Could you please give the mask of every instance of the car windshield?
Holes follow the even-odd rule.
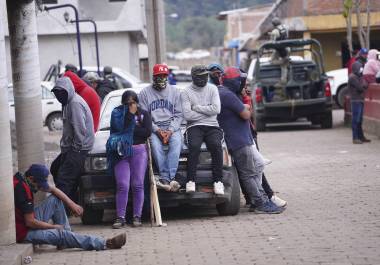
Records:
[[[108,99],[105,106],[101,116],[99,127],[99,130],[109,130],[110,126],[110,122],[111,114],[113,109],[121,104],[121,95],[117,96],[115,96],[108,98]]]

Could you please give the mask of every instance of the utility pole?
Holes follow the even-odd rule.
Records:
[[[6,0],[7,8],[12,71],[13,89],[15,106],[16,128],[18,159],[18,166],[20,171],[23,172],[33,163],[45,163],[44,158],[43,129],[42,114],[40,72],[36,19],[35,2],[30,0]]]
[[[166,45],[165,26],[165,22],[164,5],[163,0],[145,0],[146,21],[147,25],[147,35],[148,49],[149,71],[151,77],[152,75],[152,70],[154,65],[158,63],[164,63],[166,60]]]
[[[8,86],[6,62],[6,55],[4,35],[4,26],[1,18],[0,21],[0,95],[0,129],[1,133],[0,142],[0,207],[0,245],[8,245],[16,242],[15,233],[14,204],[12,171],[12,154],[9,117],[8,96]],[[4,17],[3,16],[3,11],[0,7],[0,18]]]

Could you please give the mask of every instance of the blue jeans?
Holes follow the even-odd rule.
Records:
[[[169,181],[169,182],[174,179],[177,171],[179,159],[180,154],[182,145],[182,138],[181,131],[179,130],[172,134],[169,140],[169,145],[164,145],[159,137],[154,133],[151,137],[152,149],[152,153],[160,174],[160,178]]]
[[[352,130],[353,138],[354,140],[359,139],[364,139],[364,136],[362,126],[363,114],[364,106],[364,102],[351,102],[352,120]]]
[[[56,224],[64,225],[64,229],[60,230],[56,229],[43,229],[29,230],[24,240],[26,242],[34,244],[48,244],[68,248],[81,248],[87,250],[104,250],[106,243],[104,239],[99,237],[76,234],[72,232],[64,208],[63,202],[55,196],[51,195],[40,204],[39,206],[35,207],[35,218],[40,221],[47,222],[51,219]]]

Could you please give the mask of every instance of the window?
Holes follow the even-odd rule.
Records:
[[[126,2],[126,0],[109,0],[109,2]]]

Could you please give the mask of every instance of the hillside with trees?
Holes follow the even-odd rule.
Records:
[[[274,2],[274,0],[206,0],[200,1],[178,0],[164,0],[165,4],[166,24],[167,46],[167,51],[177,51],[189,47],[196,49],[207,48],[214,46],[219,46],[223,44],[223,39],[225,32],[225,27],[224,22],[216,19],[217,14],[222,11],[239,8],[252,7],[256,5]]]

